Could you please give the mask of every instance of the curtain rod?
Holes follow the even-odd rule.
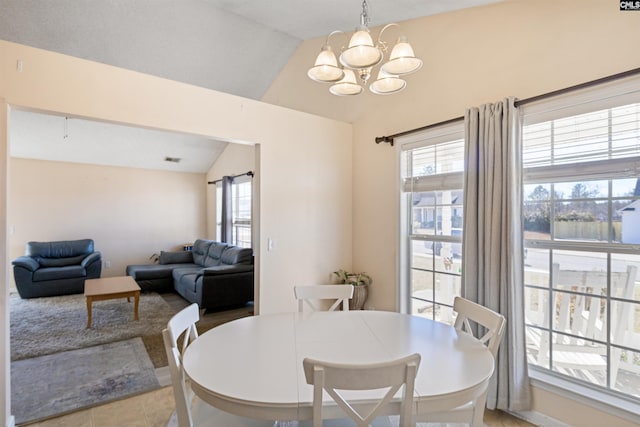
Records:
[[[577,90],[582,89],[620,79],[634,75],[640,74],[640,68],[637,68],[589,81],[565,88],[538,95],[520,100],[516,100],[514,104],[516,107],[537,101],[566,93]],[[401,132],[387,136],[376,137],[375,140],[376,144],[383,142],[394,146],[394,138],[439,126],[449,124],[464,119],[464,116],[431,124],[417,128]]]
[[[391,146],[394,146],[394,138],[397,137],[416,132],[429,129],[435,127],[452,123],[465,119],[462,115],[461,117],[450,119],[436,123],[431,124],[417,128],[401,132],[391,135],[387,136],[377,137],[375,139],[376,145],[382,142],[386,143],[390,143]]]
[[[251,177],[255,176],[253,171],[249,171],[248,172],[241,174],[232,176],[230,177],[234,178],[240,177],[245,175]],[[209,181],[208,180],[207,184],[215,184],[222,181],[222,179],[217,179],[219,180]]]
[[[583,89],[617,80],[634,75],[640,74],[640,67],[627,71],[607,76],[597,79],[589,81],[565,88],[553,91],[521,100],[516,100],[514,103],[516,107],[559,95],[578,90]]]

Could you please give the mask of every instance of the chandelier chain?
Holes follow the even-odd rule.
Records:
[[[368,27],[370,22],[368,11],[368,5],[366,0],[363,0],[362,7],[361,24],[366,27]]]

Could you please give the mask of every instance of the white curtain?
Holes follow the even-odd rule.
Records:
[[[500,102],[467,109],[465,113],[465,183],[463,257],[465,264],[462,281],[462,296],[505,315],[507,326],[498,354],[496,371],[491,381],[487,399],[487,408],[517,411],[529,409],[530,395],[525,346],[522,264],[523,260],[521,213],[522,200],[521,177],[521,153],[517,128],[517,112],[512,97]]]

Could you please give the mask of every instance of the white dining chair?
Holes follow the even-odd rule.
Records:
[[[365,427],[383,425],[390,425],[388,417],[381,417],[389,403],[404,385],[403,396],[400,411],[400,427],[416,426],[413,419],[414,407],[414,390],[415,380],[421,357],[417,352],[413,354],[393,361],[371,364],[344,364],[321,361],[308,358],[303,359],[303,367],[307,383],[313,385],[313,427],[342,426],[347,425],[344,419],[332,420],[328,423],[323,424],[324,390],[328,393],[342,411],[360,427]],[[383,397],[361,407],[345,398],[349,390],[372,390],[388,388]]]
[[[211,427],[273,427],[274,421],[257,420],[234,415],[215,408],[195,396],[186,382],[182,364],[182,356],[188,345],[198,337],[196,323],[199,319],[199,306],[194,303],[179,312],[170,319],[166,328],[162,332],[164,344],[168,359],[176,408],[175,412],[169,420],[168,427],[192,427],[196,426]],[[183,339],[182,346],[177,345],[181,335]]]
[[[468,333],[475,336],[473,325],[482,330],[483,335],[477,337],[489,350],[493,356],[495,365],[500,344],[505,330],[506,320],[502,315],[481,305],[460,297],[455,297],[453,307],[454,311],[457,315],[453,326],[462,333]],[[416,420],[421,422],[466,423],[473,427],[482,427],[488,389],[489,381],[485,381],[478,389],[474,400],[445,411],[425,412],[419,412],[416,416]]]
[[[341,284],[337,285],[320,285],[294,286],[294,293],[298,303],[298,311],[303,312],[305,303],[313,311],[321,311],[322,307],[317,303],[328,300],[334,300],[333,304],[329,307],[327,311],[333,311],[337,309],[341,306],[343,311],[349,311],[349,301],[353,296],[354,289],[353,285]]]

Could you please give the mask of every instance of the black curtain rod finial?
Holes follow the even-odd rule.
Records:
[[[394,138],[389,136],[383,136],[379,137],[376,137],[375,140],[376,144],[380,144],[381,142],[385,143],[389,143],[393,148],[394,144]]]

